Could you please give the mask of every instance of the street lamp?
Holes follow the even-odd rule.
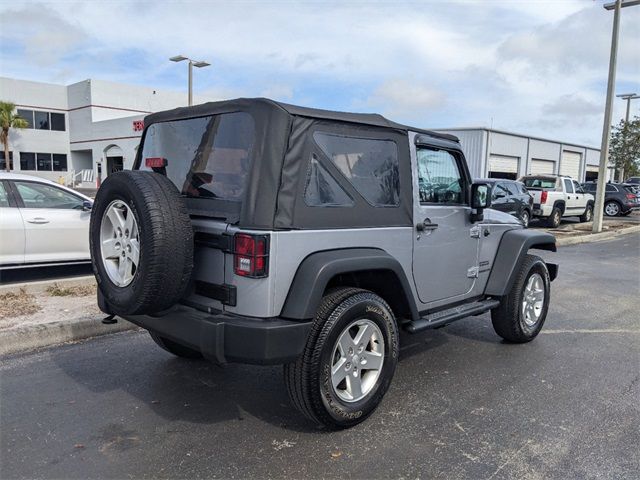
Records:
[[[169,58],[169,60],[175,62],[188,61],[188,104],[190,107],[193,103],[192,82],[192,73],[193,67],[201,68],[205,67],[210,66],[210,63],[203,61],[197,61],[182,55],[178,55]]]
[[[627,101],[626,109],[625,122],[625,127],[629,121],[630,111],[630,104],[632,99],[636,99],[640,98],[640,96],[635,93],[628,93],[624,94],[619,94],[615,96]],[[620,182],[624,181],[624,167],[622,167],[619,172],[620,178],[619,177]]]
[[[594,234],[602,231],[603,215],[603,207],[605,194],[606,174],[608,163],[608,155],[610,130],[613,102],[613,94],[615,83],[620,12],[621,8],[638,5],[640,4],[640,0],[617,0],[614,2],[603,5],[606,10],[614,10],[614,14],[608,80],[603,129],[601,145],[600,159],[593,225],[592,230]]]

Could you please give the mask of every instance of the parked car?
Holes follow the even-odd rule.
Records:
[[[580,222],[587,222],[593,220],[594,196],[585,192],[579,183],[570,177],[551,175],[528,175],[520,178],[533,197],[533,216],[543,218],[551,228],[556,228],[560,225],[562,217],[579,217]]]
[[[636,177],[631,177],[626,180],[625,183],[629,184],[640,185],[640,177]]]
[[[0,173],[0,230],[2,238],[0,242],[0,269],[49,264],[74,263],[86,262],[90,260],[89,247],[89,223],[92,200],[84,195],[45,179],[21,174],[7,173]]]
[[[620,215],[625,216],[636,210],[640,210],[640,201],[634,188],[626,186],[622,184],[614,183],[607,183],[605,186],[604,213],[608,216],[616,216]],[[597,187],[597,182],[586,182],[582,184],[585,191],[590,192],[595,195]]]
[[[486,183],[491,186],[491,209],[501,211],[509,214],[521,220],[524,226],[527,227],[531,218],[531,214],[533,209],[533,198],[526,188],[523,183],[511,180],[490,178],[492,179],[480,179],[475,181]]]
[[[550,286],[558,267],[531,253],[531,249],[556,250],[555,237],[545,232],[527,230],[512,216],[490,209],[489,185],[472,182],[458,138],[394,123],[378,115],[343,113],[299,107],[261,99],[238,99],[182,108],[148,115],[133,170],[110,174],[97,193],[90,228],[92,261],[98,282],[98,306],[108,315],[119,315],[148,330],[159,347],[182,357],[204,357],[218,363],[284,364],[284,379],[292,403],[311,420],[333,427],[345,428],[365,420],[381,401],[392,380],[399,356],[399,329],[412,333],[443,326],[458,319],[490,311],[495,332],[511,343],[530,342],[541,330],[549,308]]]

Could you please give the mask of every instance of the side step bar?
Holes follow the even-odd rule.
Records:
[[[438,328],[457,320],[471,316],[478,315],[497,307],[501,301],[494,299],[486,299],[476,302],[462,305],[430,314],[418,320],[405,324],[405,330],[410,333],[414,333],[428,329]]]

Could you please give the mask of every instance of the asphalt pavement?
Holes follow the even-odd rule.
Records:
[[[200,361],[179,360],[159,349],[144,332],[128,332],[0,359],[0,478],[302,478],[370,478],[374,477],[503,479],[512,478],[639,478],[640,469],[640,235],[628,235],[612,241],[564,247],[556,254],[544,253],[560,263],[559,278],[553,283],[551,308],[542,334],[528,345],[506,345],[493,332],[488,315],[466,319],[439,330],[403,337],[401,359],[391,388],[377,412],[363,424],[346,431],[330,432],[312,425],[293,409],[285,392],[280,368],[233,365],[219,367]]]

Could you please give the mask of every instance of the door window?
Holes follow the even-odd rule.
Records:
[[[417,149],[418,178],[420,202],[425,203],[448,204],[462,204],[465,202],[464,187],[464,181],[460,172],[456,159],[452,154],[445,150],[440,150],[422,147]]]
[[[7,191],[3,182],[0,182],[0,207],[9,207],[8,195]]]
[[[570,179],[564,179],[564,181],[565,189],[566,193],[574,193],[572,182]]]
[[[584,193],[584,191],[578,182],[574,180],[575,181],[572,181],[574,187],[574,191],[577,193]]]
[[[83,199],[64,190],[54,186],[32,182],[23,182],[15,181],[15,185],[22,200],[25,208],[73,209],[82,209],[83,205]]]
[[[501,183],[496,183],[498,184],[495,184],[493,189],[492,198],[494,200],[500,198],[504,198],[509,197],[510,193],[505,184]]]

